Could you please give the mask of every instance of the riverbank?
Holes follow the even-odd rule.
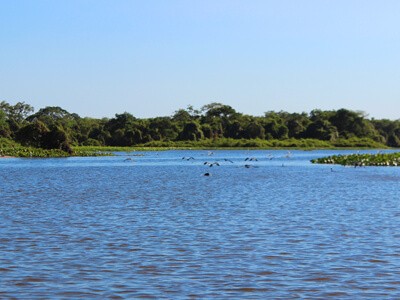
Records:
[[[172,150],[185,150],[189,149],[196,150],[215,150],[219,149],[223,150],[232,149],[257,149],[261,150],[286,149],[311,150],[316,149],[385,149],[390,148],[385,145],[366,138],[362,139],[358,138],[344,139],[338,139],[334,141],[323,141],[315,139],[293,139],[278,140],[274,139],[270,140],[252,139],[236,139],[222,138],[220,139],[207,139],[195,141],[154,141],[129,147],[111,146],[75,146],[74,149],[82,151],[122,151],[126,152],[135,151],[149,151]]]
[[[353,139],[339,139],[331,142],[312,139],[296,139],[274,140],[267,140],[255,139],[251,140],[243,139],[208,139],[196,141],[154,141],[143,144],[128,147],[112,146],[73,146],[71,153],[66,152],[59,149],[45,149],[29,147],[25,147],[13,141],[2,139],[0,145],[0,155],[14,157],[59,157],[82,156],[106,156],[113,155],[112,152],[158,151],[175,150],[231,150],[229,149],[239,150],[243,149],[248,150],[276,150],[280,149],[297,150],[336,149],[388,149],[388,147],[382,144],[369,139],[351,138]]]

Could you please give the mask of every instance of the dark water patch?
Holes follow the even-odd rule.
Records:
[[[140,299],[157,299],[157,297],[155,295],[140,293],[136,294],[135,293],[135,298]]]
[[[38,277],[28,276],[24,278],[21,281],[21,283],[32,283],[45,282],[49,280],[48,278]]]
[[[256,274],[262,276],[275,275],[276,273],[277,272],[269,271],[259,271],[261,272],[257,272]]]
[[[304,279],[305,281],[316,282],[321,282],[334,281],[334,279],[330,277],[310,277],[312,278],[308,278]]]
[[[368,262],[373,263],[384,264],[388,263],[388,261],[379,259],[371,259],[367,260]]]
[[[84,292],[74,291],[64,291],[62,292],[57,292],[56,295],[58,297],[66,297],[70,299],[72,298],[81,299],[97,297],[99,295],[95,293]]]
[[[25,287],[29,286],[29,282],[21,281],[16,281],[18,282],[14,282],[13,284],[18,287]]]
[[[10,268],[6,268],[0,267],[0,272],[10,272],[13,270]]]
[[[321,295],[321,298],[326,298],[324,299],[328,298],[337,299],[350,297],[351,295],[345,292],[327,292],[329,293],[325,293]]]
[[[264,293],[269,291],[272,289],[265,288],[261,288],[243,287],[237,287],[239,288],[226,289],[227,292],[238,292],[246,294],[247,293]]]

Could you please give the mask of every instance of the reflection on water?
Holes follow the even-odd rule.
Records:
[[[144,156],[133,156],[129,153],[120,153],[115,157],[52,159],[0,159],[0,298],[167,298],[322,298],[359,299],[363,298],[390,299],[400,298],[400,183],[400,168],[350,168],[310,164],[309,159],[334,153],[334,151],[292,151],[290,155],[285,151],[215,151],[210,157],[207,151],[170,151],[166,152],[143,152]],[[244,161],[248,157],[257,157],[257,161]],[[207,161],[221,165],[203,165]],[[182,157],[194,157],[188,161]],[[203,176],[207,171],[211,176]]]

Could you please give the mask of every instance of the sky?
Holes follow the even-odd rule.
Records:
[[[330,110],[343,108],[365,112],[371,118],[400,119],[400,0],[141,0],[0,0],[0,100],[15,103],[21,101],[31,104],[36,110],[48,106],[58,106],[84,117],[112,117],[117,113],[128,112],[139,118],[172,115],[176,110],[192,105],[197,108],[212,102],[219,102],[233,107],[239,112],[258,116],[270,111],[309,112],[314,109]]]

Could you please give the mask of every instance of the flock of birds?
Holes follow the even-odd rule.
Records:
[[[204,162],[203,165],[211,167],[216,166],[221,166],[221,161],[233,164],[235,162],[230,159],[224,158],[223,159],[217,160],[213,162],[207,161]],[[247,157],[243,160],[246,162],[257,162],[259,158],[253,157]],[[191,156],[189,157],[182,157],[182,160],[190,161],[195,160],[195,158]],[[248,168],[257,167],[251,164],[247,163],[243,165],[246,168]],[[292,154],[289,150],[286,155],[283,156],[286,158],[292,158]],[[275,158],[272,154],[268,154],[266,158],[269,160],[271,160]],[[207,172],[202,175],[204,176],[211,176],[211,172]],[[207,155],[212,157],[214,153],[210,150]],[[282,164],[283,168],[284,164]]]
[[[235,163],[232,159],[223,158],[221,159],[214,160],[210,159],[203,162],[204,167],[205,166],[212,167],[216,166],[217,167],[221,166],[224,163],[234,164]],[[250,157],[250,156],[245,158],[244,160],[245,164],[241,166],[245,168],[249,168],[258,167],[249,163],[251,162],[258,162],[260,158],[261,159],[274,160],[272,159],[277,158],[271,154],[268,154],[265,158]],[[188,156],[188,157],[185,156],[181,158],[181,160],[190,161],[194,161],[197,159],[192,156]],[[286,151],[288,152],[283,156],[279,156],[282,157],[286,158],[290,158],[292,157],[292,153],[290,151]],[[134,160],[130,157],[124,159],[125,162],[134,162]],[[215,153],[211,151],[208,151],[207,154],[208,157],[212,157]],[[202,175],[205,176],[211,176],[211,172],[206,172]],[[282,167],[286,166],[282,162]],[[143,156],[141,155],[134,155],[137,156]]]

